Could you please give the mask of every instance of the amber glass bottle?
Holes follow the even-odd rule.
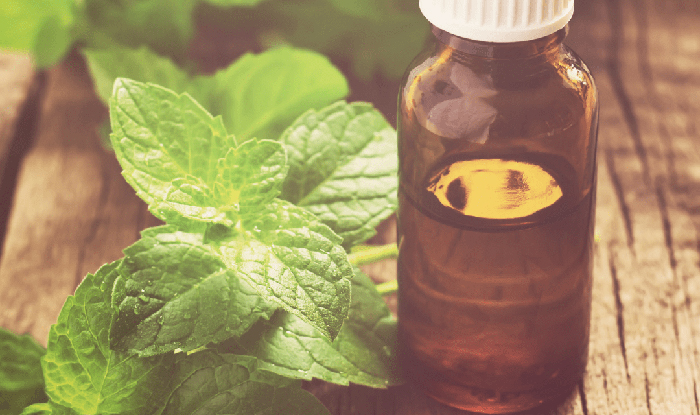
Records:
[[[529,409],[567,395],[582,376],[587,361],[592,279],[592,253],[596,173],[597,93],[591,74],[582,61],[563,44],[574,0],[421,0],[421,9],[433,26],[434,41],[414,60],[406,74],[400,92],[398,118],[400,183],[398,221],[399,334],[403,364],[410,378],[438,401],[458,408],[485,413],[506,413]]]

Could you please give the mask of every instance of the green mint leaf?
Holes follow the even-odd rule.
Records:
[[[115,83],[111,105],[112,143],[126,179],[137,191],[138,195],[149,204],[149,209],[158,217],[171,224],[186,224],[192,220],[233,226],[236,215],[273,199],[278,195],[286,173],[286,154],[280,143],[267,140],[250,140],[237,147],[233,136],[229,136],[219,117],[214,118],[187,94],[180,95],[160,86],[119,78]]]
[[[172,391],[165,406],[154,415],[209,414],[219,414],[242,415],[260,414],[275,415],[279,414],[300,415],[330,415],[318,400],[309,393],[301,389],[299,383],[257,371],[255,358],[225,354],[219,354],[213,351],[205,350],[179,359],[177,367],[173,374],[174,384],[178,386]]]
[[[172,354],[149,358],[144,358],[111,351],[108,336],[115,313],[111,306],[111,294],[120,260],[100,268],[95,274],[88,274],[72,296],[68,297],[55,324],[50,328],[47,352],[41,361],[46,385],[46,392],[52,401],[82,414],[145,414],[161,403],[164,392],[169,386],[169,376],[174,358]]]
[[[286,153],[282,145],[278,142],[266,140],[250,140],[233,149],[229,150],[225,157],[218,162],[217,169],[217,175],[213,182],[214,192],[214,201],[221,206],[231,206],[244,215],[250,213],[258,214],[260,207],[272,202],[280,193],[282,185],[288,171]]]
[[[0,391],[12,391],[39,387],[43,387],[43,377],[40,364],[40,359],[45,353],[45,349],[28,335],[17,335],[0,327]]]
[[[349,248],[368,239],[375,234],[375,227],[397,208],[397,186],[396,133],[379,112],[368,103],[352,103],[338,102],[319,111],[309,111],[294,122],[284,133],[281,140],[286,146],[290,168],[281,197],[306,208],[342,237],[344,247]]]
[[[186,48],[194,32],[192,17],[197,0],[149,0],[127,1],[83,0],[87,23],[96,32],[87,32],[82,40],[90,46],[96,39],[107,36],[118,43],[131,47],[146,45],[159,54],[180,58],[184,58]]]
[[[176,231],[175,227],[161,227],[144,231],[142,240],[125,250],[126,257],[120,269],[121,276],[116,281],[112,301],[118,312],[117,320],[112,327],[112,345],[118,349],[150,355],[176,349],[193,350],[209,343],[241,335],[260,317],[267,319],[277,307],[283,307],[316,327],[326,336],[335,337],[348,311],[350,266],[345,252],[338,244],[339,238],[311,214],[284,201],[274,201],[260,212],[245,218],[234,228],[212,227],[203,235]]]
[[[108,105],[113,92],[114,83],[117,78],[127,78],[142,82],[152,82],[179,93],[187,93],[203,104],[209,99],[211,78],[203,77],[192,78],[169,58],[155,53],[145,45],[135,49],[116,45],[107,49],[84,49],[82,52],[85,58],[98,95],[103,102]]]
[[[214,119],[190,97],[186,95],[177,96],[170,91],[151,85],[139,84],[118,80],[115,84],[115,97],[111,105],[112,145],[123,169],[123,174],[126,179],[149,206],[149,210],[157,217],[169,223],[182,222],[182,218],[219,223],[231,224],[225,213],[214,207],[212,190],[207,186],[206,178],[213,179],[217,173],[218,158],[212,155],[224,153],[229,146],[236,146],[232,137],[228,137],[220,118]]]
[[[214,100],[217,104],[210,109],[213,114],[221,114],[228,131],[242,141],[252,138],[277,140],[282,131],[296,118],[310,108],[319,108],[346,96],[348,92],[348,84],[341,72],[323,55],[310,51],[285,47],[266,51],[260,54],[246,54],[229,67],[214,74],[216,87]]]
[[[116,280],[112,300],[118,314],[115,322],[112,326],[110,340],[113,348],[147,356],[175,350],[189,351],[203,346],[210,342],[219,342],[233,336],[239,336],[260,318],[268,319],[278,306],[266,302],[245,280],[239,279],[203,241],[203,235],[179,232],[171,225],[144,230],[140,240],[124,250],[125,256],[118,270],[120,276]]]
[[[30,51],[34,53],[35,63],[38,67],[44,67],[59,61],[66,53],[73,40],[70,32],[74,21],[74,3],[70,0],[3,0],[0,4],[0,49]]]
[[[45,353],[45,349],[41,346],[28,335],[17,335],[0,327],[0,415],[13,415],[18,413],[26,406],[36,402],[41,402],[47,400],[44,390],[44,381],[41,369],[40,359]]]
[[[231,339],[223,344],[222,348],[237,353],[253,356],[259,359],[259,368],[284,376],[309,380],[315,378],[342,385],[352,383],[381,388],[401,382],[396,366],[396,322],[392,317],[381,296],[377,293],[373,282],[357,269],[352,288],[352,303],[349,316],[335,341],[331,342],[315,329],[294,315],[284,312],[278,312],[268,321],[260,321],[239,339]]]
[[[22,411],[20,415],[81,415],[69,408],[62,406],[50,401],[50,402],[34,404],[27,407]]]
[[[229,268],[235,269],[240,278],[245,279],[267,299],[273,301],[318,329],[323,336],[335,338],[347,314],[350,294],[350,280],[352,276],[352,268],[347,259],[347,254],[339,244],[341,240],[332,230],[317,220],[315,216],[304,209],[278,199],[254,215],[244,217],[239,226],[241,231],[233,233],[228,239],[220,241],[218,249]]]

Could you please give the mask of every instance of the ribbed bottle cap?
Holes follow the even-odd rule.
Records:
[[[572,17],[574,9],[574,0],[419,0],[419,6],[426,19],[435,26],[454,35],[473,40],[504,43],[509,42],[528,41],[549,35],[564,27]]]

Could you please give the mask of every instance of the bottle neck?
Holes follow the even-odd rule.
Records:
[[[559,53],[562,43],[568,32],[568,25],[554,33],[544,37],[528,41],[505,43],[501,43],[476,41],[460,37],[447,32],[433,25],[432,32],[442,48],[446,46],[461,54],[484,58],[495,59],[520,59],[538,56],[545,56]]]

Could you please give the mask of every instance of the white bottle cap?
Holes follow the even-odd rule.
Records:
[[[508,42],[528,41],[549,35],[564,27],[572,17],[574,9],[574,0],[419,0],[419,6],[426,19],[435,26],[451,34],[472,40],[503,43]]]

